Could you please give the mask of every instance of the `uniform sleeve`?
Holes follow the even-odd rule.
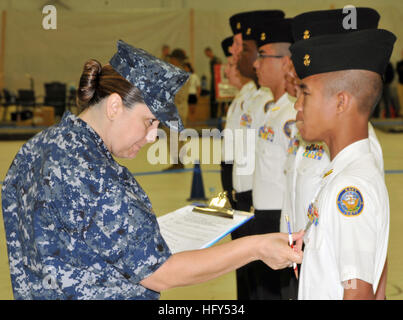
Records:
[[[334,187],[331,197],[328,201],[331,207],[330,223],[333,227],[329,235],[331,237],[330,241],[334,244],[335,255],[341,282],[353,279],[359,279],[367,282],[373,285],[374,279],[375,260],[377,241],[377,224],[379,223],[377,215],[382,208],[377,208],[376,202],[372,199],[376,199],[376,195],[371,192],[370,188],[361,181],[351,179],[346,183],[340,182]]]
[[[158,269],[171,255],[170,251],[160,233],[159,227],[155,216],[145,204],[143,199],[135,193],[143,191],[133,189],[133,186],[121,180],[112,169],[100,167],[79,175],[74,183],[67,184],[67,192],[72,198],[79,199],[77,208],[81,218],[83,219],[79,229],[81,234],[81,238],[92,251],[106,262],[111,265],[127,279],[134,283],[138,283]]]

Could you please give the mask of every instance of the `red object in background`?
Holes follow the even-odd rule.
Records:
[[[215,64],[214,67],[215,92],[215,99],[218,101],[228,100],[232,100],[235,96],[237,92],[237,89],[231,85],[230,85],[228,80],[225,75],[224,72],[225,65],[223,64]]]

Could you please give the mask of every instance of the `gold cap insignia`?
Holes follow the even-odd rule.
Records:
[[[238,30],[241,29],[241,24],[239,21],[236,26],[236,27]]]
[[[251,28],[248,28],[246,32],[247,35],[250,35],[251,33]]]
[[[261,38],[259,39],[263,41],[266,40],[266,33],[261,33]]]
[[[309,30],[305,30],[304,32],[303,39],[305,40],[310,38],[310,31]]]
[[[304,59],[304,64],[305,66],[309,66],[311,62],[310,57],[310,55],[309,54],[305,54]]]

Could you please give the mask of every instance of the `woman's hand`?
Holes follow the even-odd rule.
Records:
[[[152,274],[140,282],[140,284],[154,291],[160,291],[175,287],[195,284],[207,281],[243,266],[255,260],[261,260],[273,269],[279,269],[287,267],[293,262],[302,263],[302,252],[297,243],[302,240],[303,232],[293,234],[293,241],[297,242],[295,249],[291,249],[288,243],[288,234],[282,233],[275,233],[242,237],[223,244],[204,249],[180,252],[172,255],[169,259]]]
[[[288,234],[282,233],[273,233],[269,234],[259,235],[259,245],[260,245],[258,258],[268,265],[270,267],[275,270],[281,269],[289,266],[292,262],[301,263],[303,254],[301,249],[302,245],[302,239],[304,234],[302,230],[301,232],[293,233],[293,241],[297,242],[296,247],[295,245],[293,250],[289,245]]]

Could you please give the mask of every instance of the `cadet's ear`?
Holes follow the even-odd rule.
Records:
[[[292,61],[289,56],[285,56],[282,60],[282,70],[286,73],[290,71],[291,71],[291,67]]]
[[[350,110],[351,108],[352,97],[348,92],[344,91],[339,91],[341,92],[337,93],[337,97],[336,114],[344,113]]]
[[[120,114],[123,110],[123,105],[122,100],[119,94],[115,93],[113,93],[107,98],[106,103],[106,115],[108,119],[112,121],[116,119]]]

